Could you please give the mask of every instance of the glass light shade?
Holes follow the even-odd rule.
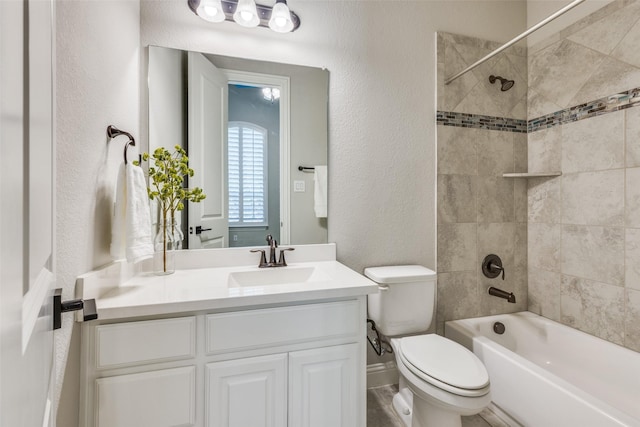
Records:
[[[220,22],[224,21],[226,17],[223,11],[222,7],[221,0],[201,0],[196,12],[201,18],[210,22]]]
[[[285,1],[277,1],[272,10],[271,17],[269,23],[269,27],[274,31],[283,33],[287,32],[291,32],[294,26],[291,18],[291,14],[289,9]]]
[[[252,0],[239,0],[236,10],[233,16],[235,22],[242,26],[247,27],[255,27],[259,25],[261,19],[259,19],[255,2]]]

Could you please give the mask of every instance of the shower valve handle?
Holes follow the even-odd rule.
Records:
[[[498,270],[498,272],[501,272],[502,276],[502,280],[505,280],[505,271],[503,267],[493,263],[489,263],[489,269],[494,271],[497,270]],[[497,273],[499,274],[501,273]]]
[[[482,263],[482,270],[484,275],[489,278],[495,278],[502,274],[502,280],[505,280],[505,270],[502,264],[500,257],[494,254],[491,254],[486,256]]]

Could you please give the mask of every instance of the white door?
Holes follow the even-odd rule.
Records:
[[[358,393],[365,391],[358,390],[357,372],[358,344],[348,344],[344,345],[299,351],[289,353],[289,425],[297,427],[352,427],[362,425],[363,421],[358,421]]]
[[[53,371],[52,290],[54,279],[54,209],[53,98],[53,2],[40,0],[0,1],[0,316],[0,425],[26,427],[54,426],[55,420],[51,393],[55,388]]]
[[[188,207],[189,239],[189,249],[228,247],[228,204],[226,147],[227,135],[227,79],[216,67],[200,53],[188,52],[188,150],[191,167],[196,174],[189,179],[189,187],[202,187],[207,197],[201,203],[190,203]]]
[[[287,354],[282,354],[271,355],[217,362],[207,364],[206,427],[283,427],[287,425]]]

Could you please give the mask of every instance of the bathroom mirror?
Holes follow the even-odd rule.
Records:
[[[161,145],[171,150],[177,144],[187,149],[190,167],[196,171],[188,186],[201,186],[208,197],[201,203],[188,203],[182,216],[183,247],[191,249],[266,245],[265,236],[271,233],[280,245],[327,243],[327,217],[317,217],[315,209],[314,167],[327,165],[327,145],[328,71],[318,68],[260,61],[150,46],[148,56],[149,118],[149,153]]]

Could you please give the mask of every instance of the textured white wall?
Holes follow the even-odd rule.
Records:
[[[141,41],[143,46],[150,44],[257,59],[327,68],[330,72],[329,129],[329,240],[337,243],[339,260],[358,271],[369,265],[416,263],[435,268],[435,40],[434,31],[450,31],[504,42],[525,28],[525,1],[414,1],[410,2],[352,1],[290,1],[290,7],[301,16],[302,24],[299,30],[291,34],[281,35],[260,29],[246,30],[232,23],[213,25],[199,19],[180,1],[150,0],[141,2]]]
[[[338,259],[358,271],[369,265],[417,263],[434,268],[436,255],[435,184],[435,31],[444,31],[504,42],[525,29],[525,0],[483,1],[422,0],[412,1],[289,1],[290,7],[302,17],[302,27],[293,34],[279,35],[264,29],[244,29],[230,22],[215,26],[198,19],[187,7],[186,0],[143,1],[131,0],[59,0],[57,24],[57,127],[58,281],[69,297],[76,276],[108,262],[111,199],[117,166],[122,159],[123,140],[106,145],[105,129],[110,123],[137,134],[146,131],[145,114],[141,118],[139,102],[146,110],[146,101],[138,96],[146,79],[139,48],[151,44],[330,69],[329,142],[329,240],[338,243]],[[67,371],[57,425],[73,427],[77,424],[79,349],[77,338],[69,350],[71,327],[69,316],[58,338],[59,384],[66,364]]]
[[[112,197],[117,168],[122,161],[124,142],[121,137],[107,144],[106,127],[111,124],[137,135],[139,126],[139,4],[136,0],[83,1],[58,0],[56,25],[57,39],[57,79],[56,83],[57,133],[57,281],[59,287],[63,287],[66,298],[72,298],[77,276],[110,261],[109,250]],[[58,425],[72,427],[77,425],[77,414],[79,362],[79,328],[73,326],[73,316],[64,316],[63,328],[56,335],[57,386],[65,388],[59,408]],[[134,155],[135,149],[130,149],[130,155]]]

